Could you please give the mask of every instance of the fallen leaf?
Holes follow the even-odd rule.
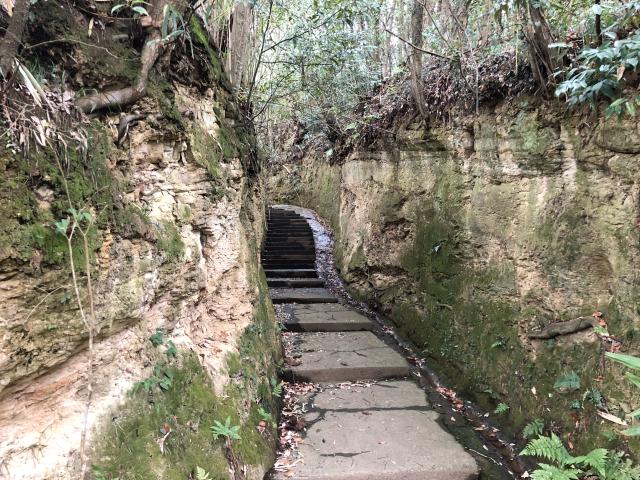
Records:
[[[601,417],[607,420],[622,426],[628,426],[627,422],[614,415],[604,412],[598,411],[597,414]]]

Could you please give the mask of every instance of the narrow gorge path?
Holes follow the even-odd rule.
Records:
[[[410,367],[405,358],[375,335],[372,321],[343,303],[326,288],[316,269],[316,251],[313,233],[306,219],[289,209],[270,208],[267,235],[262,255],[262,261],[273,302],[284,316],[284,341],[287,361],[283,373],[283,378],[303,392],[288,408],[298,413],[292,416],[300,434],[291,457],[283,459],[272,478],[279,479],[293,478],[333,480],[348,479],[461,480],[477,478],[478,468],[474,460],[454,438],[438,424],[439,414],[432,409],[423,390],[409,378]]]

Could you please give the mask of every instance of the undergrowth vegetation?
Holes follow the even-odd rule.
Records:
[[[266,301],[266,288],[261,286],[261,297],[254,319],[241,336],[239,353],[227,356],[226,365],[231,380],[224,388],[222,394],[217,394],[209,374],[200,363],[195,353],[177,348],[164,331],[159,329],[148,339],[157,351],[157,361],[148,377],[138,382],[132,389],[126,402],[116,413],[100,434],[94,456],[94,473],[97,479],[112,480],[145,480],[158,477],[169,480],[182,480],[198,476],[214,480],[229,478],[229,471],[248,465],[268,467],[274,453],[276,430],[274,419],[277,415],[281,391],[274,390],[270,380],[276,376],[275,366],[279,357],[276,325]]]

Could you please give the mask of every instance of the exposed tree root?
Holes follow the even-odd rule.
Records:
[[[121,107],[135,102],[146,95],[149,73],[153,67],[160,55],[163,42],[161,38],[160,33],[157,29],[153,29],[149,34],[146,42],[142,51],[141,62],[142,64],[139,76],[134,86],[112,90],[83,97],[76,100],[76,107],[85,113],[89,113],[108,108]]]
[[[542,331],[529,333],[527,338],[534,339],[551,339],[560,336],[574,333],[585,330],[589,328],[598,326],[598,319],[592,316],[580,317],[570,321],[553,323],[545,327]]]
[[[9,25],[0,44],[0,72],[7,78],[13,69],[14,59],[17,53],[22,40],[23,32],[28,18],[29,10],[31,3],[27,0],[17,0],[14,5],[13,10],[13,14],[10,20]]]

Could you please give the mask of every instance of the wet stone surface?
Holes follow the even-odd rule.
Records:
[[[337,303],[343,292],[335,276],[326,275],[328,259],[327,238],[316,236],[320,243],[313,249],[320,256],[321,276],[328,288],[317,288],[318,273],[311,268],[298,269],[286,267],[292,259],[286,229],[298,238],[303,231],[313,240],[302,223],[303,218],[291,210],[271,208],[267,234],[264,265],[278,317],[286,331],[282,335],[285,352],[284,380],[284,403],[279,441],[280,449],[273,473],[274,479],[373,480],[463,480],[477,478],[478,468],[474,459],[439,423],[440,415],[430,407],[424,390],[407,378],[412,370],[403,356],[369,330],[379,331],[369,319],[350,306]],[[278,252],[278,245],[288,249],[286,254]],[[315,232],[317,226],[310,222]]]

